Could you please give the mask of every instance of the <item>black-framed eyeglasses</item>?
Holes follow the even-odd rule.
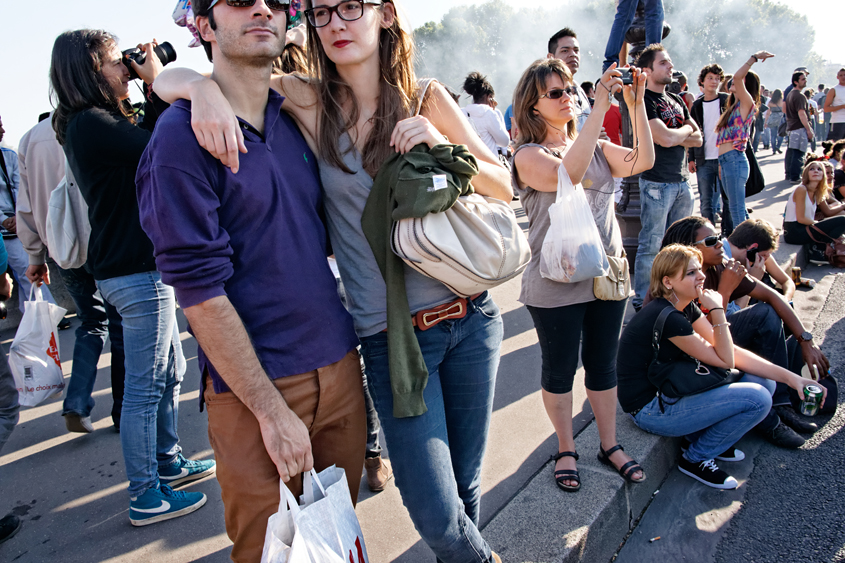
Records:
[[[269,9],[275,11],[288,11],[290,7],[290,1],[278,0],[264,0]],[[256,0],[225,0],[227,5],[231,7],[251,7],[255,5]],[[209,11],[221,0],[212,0],[208,8]]]
[[[383,2],[379,2],[364,0],[346,0],[334,6],[316,6],[310,9],[303,11],[308,21],[314,28],[320,28],[329,24],[334,13],[337,13],[341,20],[348,22],[358,20],[363,16],[364,4],[381,5]]]
[[[706,247],[713,247],[723,241],[723,237],[721,233],[716,235],[712,235],[704,238],[704,239],[694,242],[693,245],[703,244]]]
[[[573,86],[570,86],[562,89],[558,88],[552,89],[548,91],[544,94],[540,95],[539,98],[547,98],[553,100],[557,100],[561,98],[565,92],[569,97],[577,97],[577,88]]]

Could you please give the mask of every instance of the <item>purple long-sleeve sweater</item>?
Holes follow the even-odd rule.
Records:
[[[322,200],[315,158],[291,118],[281,111],[282,97],[271,90],[265,117],[264,136],[244,120],[240,121],[248,153],[240,155],[240,170],[235,174],[199,146],[191,128],[190,102],[178,101],[161,116],[139,166],[136,178],[141,225],[153,243],[156,264],[164,282],[174,287],[180,306],[187,308],[218,296],[227,296],[242,319],[259,359],[271,379],[307,372],[339,360],[358,344],[350,317],[338,298],[335,279],[326,261],[327,237],[322,215]],[[208,368],[216,393],[229,389],[200,348],[199,359],[201,372]]]

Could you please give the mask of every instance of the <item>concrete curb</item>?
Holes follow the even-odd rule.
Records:
[[[576,438],[576,447],[581,456],[578,466],[582,481],[581,491],[568,495],[558,488],[552,476],[554,462],[548,461],[539,473],[485,526],[483,533],[504,562],[542,562],[607,561],[614,554],[635,520],[648,504],[653,494],[676,464],[679,440],[650,435],[636,427],[631,419],[619,410],[617,414],[617,437],[627,452],[643,466],[648,479],[642,484],[628,484],[612,469],[599,463],[596,457],[599,443],[597,427],[593,422]]]

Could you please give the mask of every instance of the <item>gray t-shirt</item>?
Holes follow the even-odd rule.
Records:
[[[345,164],[355,174],[348,174],[318,158],[330,239],[342,280],[347,293],[348,309],[353,318],[355,331],[360,338],[378,333],[387,327],[386,296],[386,286],[370,246],[363,232],[361,220],[366,202],[373,185],[373,179],[364,171],[359,153],[351,144],[348,134],[343,134],[338,143]],[[405,265],[404,269],[406,288],[410,309],[412,313],[454,300],[457,296],[439,281],[425,276]]]
[[[540,264],[543,243],[550,224],[548,209],[555,202],[556,192],[537,191],[530,187],[520,188],[517,179],[517,168],[513,166],[513,185],[518,192],[529,222],[528,240],[532,253],[532,258],[522,276],[522,287],[519,301],[526,305],[541,308],[552,308],[588,302],[596,299],[593,290],[593,279],[572,283],[556,282],[540,276]],[[593,157],[581,183],[583,187],[606,252],[609,256],[620,257],[623,251],[622,237],[615,214],[613,193],[615,186],[609,166],[599,143],[597,144]],[[532,146],[541,148],[553,156],[560,157],[557,152],[536,144],[524,144],[517,151]]]

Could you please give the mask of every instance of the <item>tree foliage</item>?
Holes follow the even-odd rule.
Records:
[[[490,0],[484,4],[454,7],[439,22],[429,22],[415,31],[418,54],[417,75],[435,77],[459,91],[468,72],[479,71],[488,76],[503,104],[508,103],[519,76],[532,61],[546,56],[548,38],[562,27],[569,26],[577,32],[582,51],[581,66],[575,81],[595,81],[599,75],[605,47],[615,12],[615,0],[571,1],[555,8],[540,7],[517,10],[503,0]],[[823,76],[824,60],[812,50],[815,33],[805,17],[785,6],[769,0],[664,0],[666,21],[673,29],[664,42],[677,69],[689,75],[691,91],[697,92],[695,80],[701,67],[714,62],[721,64],[727,73],[732,73],[753,53],[761,49],[775,53],[776,57],[763,64],[755,65],[754,70],[770,88],[785,88],[789,83],[793,68],[806,65],[811,71],[810,84],[832,81],[834,77]]]

